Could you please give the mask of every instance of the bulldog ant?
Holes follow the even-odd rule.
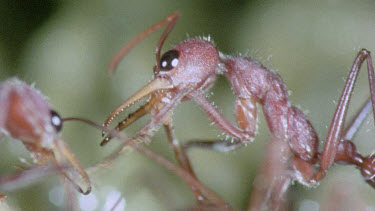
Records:
[[[50,162],[54,163],[67,180],[82,194],[89,194],[91,190],[91,186],[89,177],[63,140],[59,135],[62,128],[62,120],[58,114],[51,107],[46,99],[39,90],[15,78],[2,82],[0,89],[0,127],[1,131],[0,136],[4,133],[15,139],[22,141],[26,148],[31,154],[36,164],[40,166],[46,166]],[[52,171],[52,168],[46,168]]]
[[[116,55],[110,64],[108,72],[112,73],[121,59],[139,42],[150,34],[166,24],[168,24],[162,35],[156,48],[156,64],[154,68],[153,80],[147,84],[111,112],[103,126],[108,126],[114,118],[127,108],[146,96],[151,96],[147,102],[117,125],[116,130],[122,130],[148,112],[151,116],[151,120],[135,134],[135,139],[139,141],[147,141],[161,124],[165,128],[169,142],[175,153],[180,165],[194,175],[186,151],[193,146],[204,147],[223,152],[232,150],[243,146],[253,141],[257,128],[257,106],[261,104],[272,139],[271,144],[278,142],[284,143],[283,154],[276,154],[284,166],[284,173],[288,170],[287,177],[309,187],[317,185],[334,162],[352,164],[358,167],[367,183],[375,188],[375,156],[364,157],[358,153],[353,142],[344,140],[344,127],[350,100],[358,73],[362,64],[366,59],[369,78],[372,107],[375,116],[375,83],[374,72],[370,52],[365,49],[359,51],[354,61],[331,123],[322,154],[318,150],[319,141],[315,130],[302,111],[290,104],[288,97],[286,86],[278,74],[248,57],[236,56],[230,56],[220,53],[209,39],[200,38],[182,42],[160,56],[163,43],[181,15],[177,12],[174,13],[147,29],[126,45]],[[172,120],[173,108],[182,102],[188,100],[193,100],[202,107],[207,116],[226,134],[230,136],[231,140],[212,142],[189,142],[180,146],[174,134]],[[236,95],[235,108],[236,125],[227,120],[207,98],[204,93],[215,83],[217,75],[224,75],[230,82]],[[112,137],[108,134],[101,143],[103,147]],[[201,194],[191,187],[196,196],[200,198]],[[289,188],[290,181],[284,188],[285,192]],[[319,170],[314,169],[319,163]]]

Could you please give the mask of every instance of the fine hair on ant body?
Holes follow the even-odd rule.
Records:
[[[375,156],[363,156],[357,151],[354,143],[346,138],[350,136],[350,128],[357,128],[358,124],[354,123],[348,130],[344,127],[351,96],[362,63],[366,60],[370,87],[371,101],[367,105],[371,105],[375,116],[375,83],[374,72],[370,52],[365,49],[359,51],[354,61],[333,117],[325,142],[323,152],[318,151],[319,140],[314,128],[303,113],[289,102],[286,86],[278,74],[248,57],[224,55],[217,50],[213,43],[206,39],[194,39],[183,42],[161,55],[161,48],[166,38],[176,23],[181,14],[174,12],[163,20],[147,29],[126,45],[116,55],[110,64],[108,71],[112,74],[120,60],[139,42],[162,26],[167,24],[156,48],[156,64],[154,68],[154,79],[112,111],[103,125],[108,126],[115,117],[127,108],[146,96],[150,96],[149,101],[118,124],[115,130],[122,130],[148,112],[151,116],[151,120],[135,134],[134,140],[143,141],[148,140],[156,129],[161,125],[165,128],[169,142],[180,165],[195,176],[194,172],[187,155],[187,150],[194,146],[199,146],[222,152],[233,150],[253,141],[256,133],[258,106],[261,105],[271,136],[270,146],[275,145],[283,153],[278,153],[270,147],[269,152],[275,156],[278,161],[278,168],[269,167],[271,177],[266,182],[267,188],[262,198],[262,202],[254,204],[273,209],[279,209],[285,201],[285,194],[293,180],[309,187],[315,186],[322,180],[333,163],[343,163],[357,166],[366,182],[375,188]],[[174,133],[172,117],[174,107],[180,103],[191,99],[200,105],[211,121],[217,125],[220,130],[231,137],[231,141],[199,142],[188,142],[180,146]],[[236,125],[227,120],[207,98],[205,94],[214,83],[218,75],[223,75],[229,80],[236,95],[235,108]],[[191,187],[196,198],[200,200],[205,198],[196,187]],[[111,139],[111,135],[107,135],[101,143],[102,147]],[[252,206],[250,200],[249,209],[257,209]],[[366,106],[366,111],[371,108]]]

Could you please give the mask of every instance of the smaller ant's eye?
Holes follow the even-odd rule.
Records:
[[[159,68],[162,70],[170,70],[177,66],[178,63],[179,53],[177,50],[171,50],[163,54],[160,61]]]
[[[56,111],[52,110],[51,111],[51,123],[54,127],[56,131],[57,132],[61,131],[62,127],[62,120],[58,113]]]

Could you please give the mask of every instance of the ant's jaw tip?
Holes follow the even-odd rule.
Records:
[[[105,145],[109,142],[111,138],[108,136],[105,138],[104,138],[100,144],[100,146],[104,146]]]
[[[89,195],[87,194],[91,193],[91,187],[90,187],[85,191],[84,191],[80,188],[79,192],[80,191],[83,195]]]

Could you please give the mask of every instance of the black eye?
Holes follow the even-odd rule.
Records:
[[[54,127],[56,131],[57,132],[61,131],[62,127],[62,120],[58,113],[56,111],[52,110],[51,111],[51,123]]]
[[[178,62],[179,52],[176,50],[171,50],[163,54],[160,61],[159,68],[162,70],[170,70],[177,66]]]

